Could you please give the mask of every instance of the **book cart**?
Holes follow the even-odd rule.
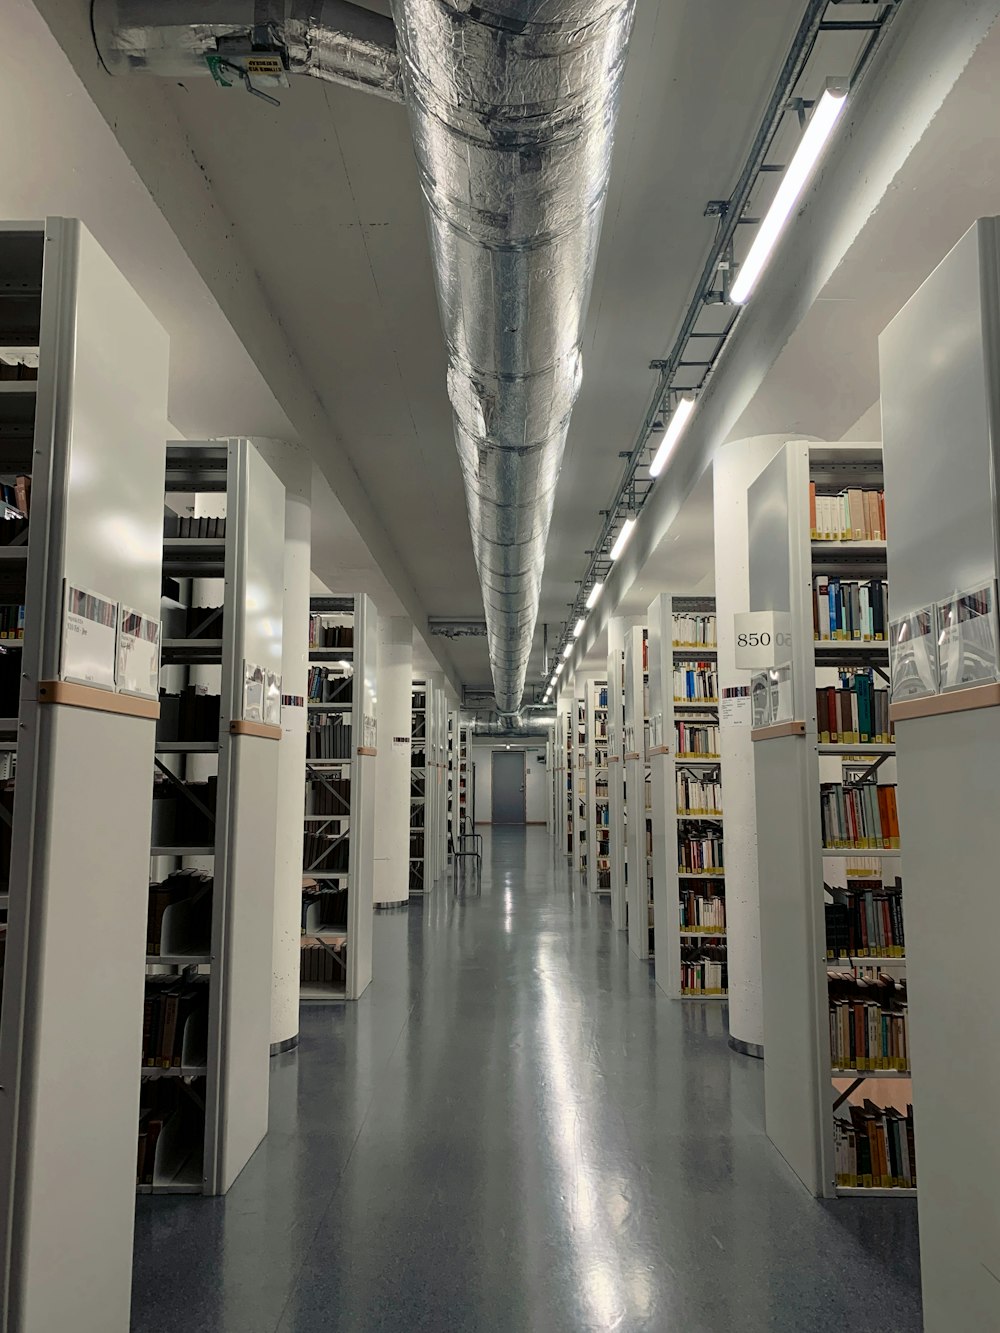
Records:
[[[899,825],[895,812],[895,760],[888,706],[886,550],[881,512],[882,460],[879,445],[821,445],[791,442],[767,466],[748,491],[750,613],[766,613],[773,664],[753,676],[752,691],[764,1004],[766,1130],[807,1188],[824,1196],[912,1193],[916,1167],[911,1102]]]
[[[374,694],[377,671],[377,616],[369,597],[311,597],[305,814],[304,825],[301,999],[305,1002],[359,998],[371,980],[374,876],[374,799],[376,735]]]
[[[43,222],[0,225],[0,472],[5,498],[1,528],[0,736],[4,770],[0,832],[3,986],[0,1025],[0,1297],[3,1327],[98,1332],[129,1324],[142,1012],[148,836],[156,717],[155,638],[145,653],[152,666],[139,693],[115,650],[122,607],[153,636],[158,631],[168,339],[138,297],[78,221],[53,217]]]
[[[719,713],[714,598],[660,594],[649,607],[649,645],[651,840],[655,929],[662,945],[654,954],[657,985],[675,999],[723,1000],[727,993],[725,892],[721,766],[718,736]]]

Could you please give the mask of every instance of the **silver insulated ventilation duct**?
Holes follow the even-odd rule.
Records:
[[[392,0],[405,92],[426,206],[449,364],[448,384],[484,603],[497,706],[503,715],[519,709],[538,608],[545,549],[570,416],[581,383],[581,344],[607,188],[614,128],[633,14],[633,0],[494,0],[482,7],[467,0]]]

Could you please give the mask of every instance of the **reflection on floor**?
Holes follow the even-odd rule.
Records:
[[[376,920],[376,981],[358,1004],[303,1010],[301,1047],[272,1061],[271,1130],[226,1199],[139,1198],[132,1333],[373,1333],[584,1333],[593,1329],[668,1333],[799,1333],[920,1330],[915,1204],[908,1200],[817,1202],[807,1195],[763,1135],[762,1067],[727,1049],[723,1006],[675,1003],[656,993],[648,970],[611,931],[607,906],[589,896],[541,829],[499,829],[487,837],[482,882],[441,880],[428,897]]]

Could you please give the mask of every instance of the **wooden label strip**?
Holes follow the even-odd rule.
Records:
[[[158,701],[118,693],[89,686],[55,680],[38,682],[38,703],[56,704],[121,715],[153,720],[159,719],[160,707]]]
[[[246,720],[235,720],[230,723],[230,734],[235,735],[242,735],[277,741],[282,738],[282,731],[280,727]]]
[[[373,757],[377,755],[377,747],[358,746],[356,752],[360,756],[364,756]],[[441,765],[435,765],[439,767]]]
[[[791,736],[804,736],[806,731],[806,723],[800,719],[771,725],[766,727],[752,729],[751,738],[753,742],[766,741]]]
[[[640,756],[639,752],[626,752],[624,756],[626,761],[631,760],[639,760]]]
[[[1000,706],[1000,683],[988,683],[937,695],[909,700],[903,700],[890,704],[890,719],[893,723],[927,717]]]
[[[651,757],[655,755],[665,755],[670,753],[670,747],[666,745],[659,745],[661,746],[656,746],[649,749],[648,754]]]

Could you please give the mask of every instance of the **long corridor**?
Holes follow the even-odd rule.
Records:
[[[418,1333],[584,1333],[607,1330],[691,1333],[808,1333],[837,1330],[907,1333],[920,1327],[915,1205],[905,1200],[818,1202],[810,1198],[763,1135],[763,1067],[727,1048],[723,1005],[670,1002],[610,927],[608,906],[587,895],[543,829],[487,832],[483,878],[442,879],[427,897],[376,919],[375,981],[359,1004],[304,1008],[300,1048],[272,1061],[270,1132],[226,1199],[139,1198],[132,1329],[137,1333]]]

